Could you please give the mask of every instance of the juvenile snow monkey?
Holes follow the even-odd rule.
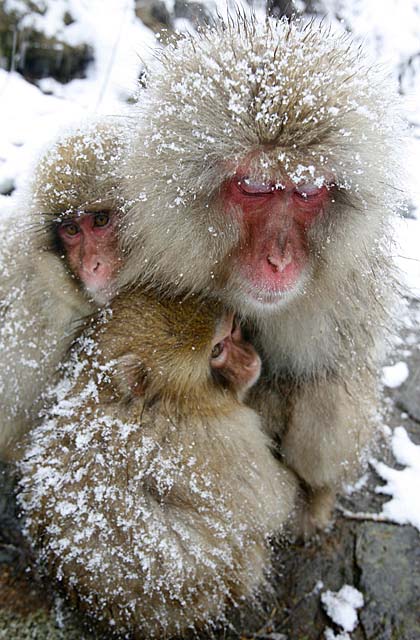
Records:
[[[377,404],[377,345],[388,322],[388,308],[393,289],[389,221],[399,206],[398,149],[403,130],[390,86],[366,61],[351,41],[320,26],[242,18],[182,38],[162,50],[150,74],[150,81],[137,107],[138,129],[129,166],[128,199],[133,202],[121,231],[128,258],[122,277],[128,282],[144,281],[177,295],[194,292],[219,301],[239,314],[263,361],[263,373],[248,402],[263,416],[265,428],[276,443],[285,465],[297,474],[309,500],[304,530],[327,523],[336,491],[357,472],[365,450],[375,431]]]
[[[42,394],[54,376],[69,347],[86,319],[115,293],[117,276],[121,263],[116,230],[120,203],[119,187],[123,170],[126,146],[121,127],[108,122],[81,130],[60,140],[45,155],[38,166],[33,187],[14,217],[1,224],[3,239],[0,256],[0,348],[2,355],[0,378],[1,415],[0,420],[0,455],[8,455],[19,436],[33,425],[43,401]]]
[[[32,433],[20,466],[22,474],[19,500],[26,517],[26,527],[45,565],[71,600],[109,630],[130,638],[161,638],[199,630],[225,618],[226,609],[253,598],[266,580],[270,564],[269,535],[279,532],[293,510],[297,486],[293,474],[282,467],[270,452],[268,438],[263,434],[257,414],[240,400],[258,377],[261,363],[253,347],[243,339],[240,329],[233,324],[233,313],[223,314],[216,304],[203,305],[195,299],[166,301],[137,291],[117,295],[110,307],[94,320],[72,351],[64,379],[52,393],[55,403]]]

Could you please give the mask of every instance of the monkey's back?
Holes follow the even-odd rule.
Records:
[[[141,396],[128,401],[101,395],[103,386],[113,389],[111,373],[95,350],[95,337],[86,336],[86,345],[76,359],[73,379],[63,380],[55,390],[56,403],[43,422],[34,432],[21,464],[22,474],[20,500],[26,519],[26,528],[49,572],[59,580],[64,590],[80,607],[98,620],[134,637],[159,637],[177,634],[224,619],[227,607],[253,597],[265,581],[270,559],[269,536],[278,530],[291,509],[295,490],[293,483],[271,454],[255,413],[236,401],[219,416],[200,417],[199,409],[191,415],[174,414],[166,403],[157,399],[147,405]],[[113,324],[119,321],[117,312],[108,320],[111,333]],[[286,487],[290,502],[277,500]],[[98,402],[99,397],[107,397],[106,403]]]

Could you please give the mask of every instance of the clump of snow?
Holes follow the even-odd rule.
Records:
[[[352,586],[348,585],[344,585],[338,592],[327,591],[321,595],[321,601],[327,614],[333,622],[342,628],[344,632],[352,632],[356,627],[358,623],[358,618],[357,609],[363,607],[364,603],[364,599],[362,593]],[[326,635],[327,640],[338,637],[331,634]],[[338,638],[342,640],[343,636],[341,633]]]
[[[383,380],[384,385],[390,388],[396,388],[400,386],[407,379],[409,375],[409,370],[407,364],[401,361],[393,365],[389,366],[383,367],[382,382]]]
[[[394,431],[392,439],[392,450],[397,462],[406,468],[400,470],[394,469],[381,462],[374,461],[373,465],[376,471],[386,483],[384,487],[377,487],[376,492],[391,496],[393,498],[384,504],[380,515],[399,524],[410,524],[420,530],[420,446],[413,443],[403,427],[397,427]]]
[[[13,211],[13,204],[12,200],[9,196],[5,196],[0,194],[0,202],[1,220],[5,220],[10,216],[12,215]]]
[[[387,484],[376,487],[376,492],[391,496],[393,498],[384,504],[380,513],[360,512],[354,512],[341,508],[340,510],[347,518],[359,520],[368,520],[378,522],[390,522],[403,525],[410,524],[420,530],[420,446],[411,441],[404,427],[396,427],[393,433],[388,433],[388,429],[383,429],[387,436],[391,436],[391,445],[396,462],[406,468],[402,469],[394,469],[383,463],[376,460],[371,460],[371,464],[377,473]],[[356,484],[349,491],[357,489]]]
[[[23,16],[19,22],[19,28],[23,29],[34,30],[44,34],[48,38],[57,38],[63,42],[76,46],[84,43],[84,35],[80,25],[76,20],[70,24],[66,24],[65,16],[70,14],[73,19],[77,16],[78,8],[78,3],[71,0],[55,0],[44,5],[45,10],[40,13],[33,11],[27,12],[27,7],[23,6],[20,12]]]

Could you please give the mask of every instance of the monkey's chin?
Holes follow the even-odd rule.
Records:
[[[256,315],[277,313],[282,309],[286,308],[293,300],[302,295],[304,295],[306,286],[310,278],[310,268],[306,268],[300,275],[298,279],[290,289],[278,289],[280,290],[257,288],[249,285],[242,288],[242,295],[240,299],[240,311],[245,315],[252,315],[258,313]]]
[[[115,289],[111,286],[106,286],[108,287],[96,288],[91,287],[86,287],[86,292],[88,297],[95,303],[100,306],[104,306],[109,303],[115,294]]]

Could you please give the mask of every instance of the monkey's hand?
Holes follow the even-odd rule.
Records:
[[[330,488],[326,487],[321,489],[315,490],[304,488],[303,505],[300,514],[297,531],[298,537],[306,541],[313,537],[317,533],[326,529],[332,524],[332,513],[335,501],[335,492]]]
[[[280,451],[285,463],[296,472],[305,488],[305,514],[302,521],[302,527],[306,535],[312,530],[325,528],[329,522],[336,492],[344,483],[352,480],[360,468],[366,446],[374,434],[375,424],[372,419],[373,393],[368,380],[358,381],[356,385],[343,385],[338,381],[324,379],[299,388],[290,400],[290,412],[285,434],[281,440]]]

